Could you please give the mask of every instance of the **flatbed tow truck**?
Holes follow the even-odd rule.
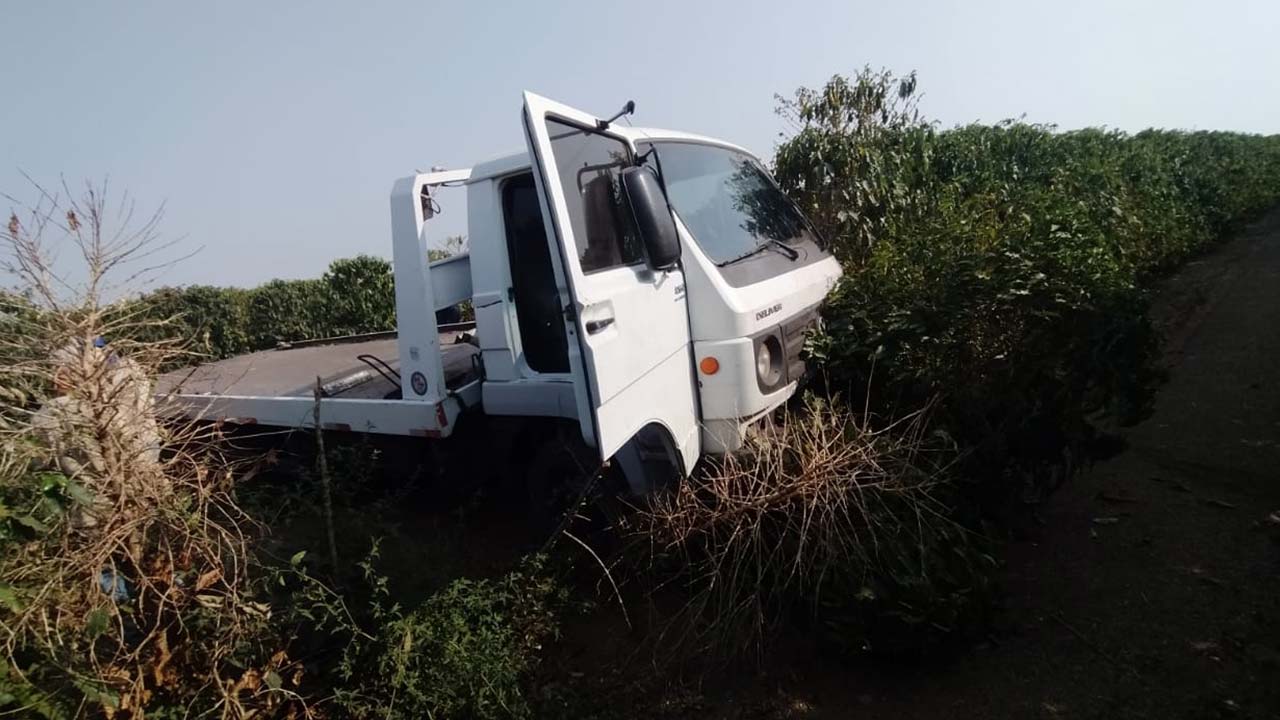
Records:
[[[318,402],[323,430],[448,439],[465,416],[496,418],[522,426],[573,427],[575,439],[599,463],[616,462],[632,492],[646,493],[662,478],[688,476],[701,456],[738,450],[748,429],[793,396],[805,370],[801,355],[805,332],[818,320],[817,307],[840,277],[840,268],[800,209],[784,195],[758,159],[735,144],[681,132],[621,126],[614,122],[635,105],[606,120],[526,92],[522,114],[527,150],[466,168],[415,174],[395,181],[390,197],[397,331],[390,333],[296,343],[169,373],[158,386],[169,415],[248,426],[315,428]],[[429,263],[426,226],[438,210],[439,187],[466,187],[469,253]],[[474,309],[474,323],[443,324],[436,314],[468,301]]]

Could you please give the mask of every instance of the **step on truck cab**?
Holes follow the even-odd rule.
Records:
[[[634,491],[648,487],[639,457],[661,447],[678,474],[688,475],[701,455],[727,453],[741,446],[746,429],[792,396],[805,369],[800,357],[805,332],[817,319],[816,308],[841,274],[839,267],[795,204],[785,197],[757,157],[730,143],[685,133],[625,126],[526,92],[522,120],[528,150],[464,169],[415,174],[395,182],[390,199],[398,330],[391,334],[305,342],[217,362],[166,376],[161,388],[184,416],[238,423],[293,427],[313,426],[315,378],[321,378],[321,423],[329,429],[442,438],[450,435],[463,411],[526,419],[557,418],[577,422],[583,442],[602,460],[616,459]],[[425,229],[438,209],[436,194],[441,186],[466,186],[469,253],[429,264]],[[436,313],[470,300],[475,327],[439,324]]]

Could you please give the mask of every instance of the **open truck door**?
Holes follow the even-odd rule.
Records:
[[[576,402],[584,440],[598,449],[602,460],[610,458],[643,429],[648,434],[655,425],[669,433],[685,474],[691,471],[701,450],[684,274],[679,265],[663,270],[648,267],[643,243],[627,205],[621,181],[622,172],[636,163],[633,143],[591,115],[525,91],[524,123],[562,304]]]

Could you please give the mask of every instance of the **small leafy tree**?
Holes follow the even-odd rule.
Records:
[[[835,76],[820,90],[801,88],[789,99],[778,96],[778,111],[797,131],[778,148],[775,160],[776,174],[784,189],[793,195],[818,228],[847,260],[864,257],[878,239],[894,233],[895,229],[927,210],[929,203],[928,187],[919,182],[928,163],[932,128],[920,117],[915,74],[897,78],[887,71],[874,72],[866,68],[853,78]]]
[[[324,328],[332,335],[340,335],[390,330],[395,328],[394,275],[390,261],[372,256],[361,255],[354,258],[335,260],[321,279],[324,286],[325,318]]]

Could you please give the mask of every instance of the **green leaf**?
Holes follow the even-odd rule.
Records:
[[[90,639],[94,639],[106,632],[108,627],[110,618],[109,613],[104,609],[98,608],[90,611],[86,619],[86,632]]]
[[[94,499],[92,493],[82,485],[73,481],[67,481],[66,485],[64,489],[67,495],[74,501],[82,505],[88,506],[92,505]]]
[[[268,687],[273,690],[278,690],[282,685],[282,678],[274,671],[267,671],[263,677],[264,680]]]
[[[59,472],[47,472],[42,472],[36,473],[36,479],[41,483],[41,493],[47,493],[53,490],[60,490],[66,485],[67,481],[66,476]]]
[[[49,527],[34,517],[29,515],[15,517],[15,521],[28,528],[38,532],[47,532]]]
[[[296,567],[301,563],[305,556],[307,551],[305,549],[294,554],[290,559],[290,564]]]
[[[0,582],[0,602],[12,612],[16,613],[21,611],[21,604],[13,587],[7,583]]]
[[[61,514],[65,512],[67,508],[61,497],[59,492],[55,490],[51,490],[41,498],[41,502],[53,513],[57,514]]]
[[[102,705],[106,708],[114,710],[119,708],[119,700],[116,694],[111,692],[98,683],[88,679],[73,677],[70,682],[89,699]]]

